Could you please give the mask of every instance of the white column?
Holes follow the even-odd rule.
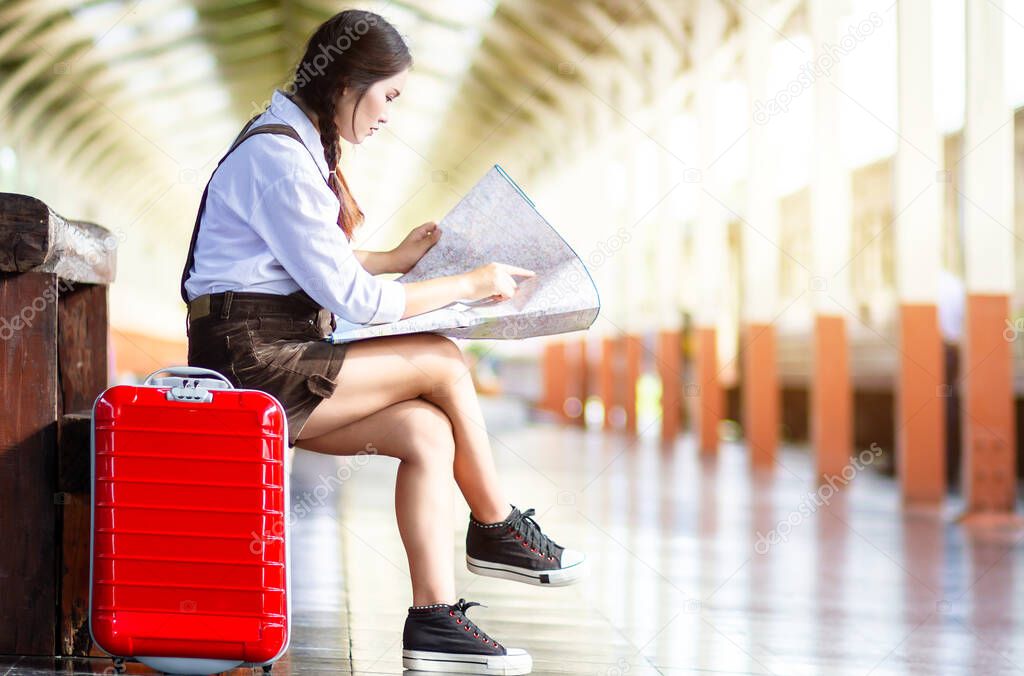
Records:
[[[742,229],[743,263],[743,320],[753,323],[769,323],[776,317],[778,299],[780,253],[779,249],[780,219],[779,206],[775,190],[775,171],[778,155],[777,139],[770,126],[772,117],[759,121],[751,115],[750,129],[748,137],[750,157],[747,180],[748,200],[744,217],[748,224]],[[757,102],[767,101],[771,94],[768,90],[772,48],[777,34],[761,21],[752,20],[745,23],[745,68],[751,112]]]
[[[966,27],[966,108],[963,154],[964,188],[963,192],[966,284],[968,293],[1009,294],[1013,291],[1014,223],[1013,184],[1013,110],[1006,104],[1003,67],[1003,19],[1002,0],[968,0]]]
[[[718,0],[701,0],[696,32],[697,51],[695,101],[697,114],[697,152],[702,188],[698,195],[698,207],[696,219],[695,245],[698,297],[695,312],[696,324],[700,327],[715,328],[722,314],[724,272],[726,265],[726,211],[721,202],[727,197],[713,166],[719,150],[716,141],[716,94],[720,76],[713,54],[720,45],[723,11]]]
[[[851,177],[841,158],[839,89],[842,85],[842,63],[834,63],[828,74],[819,76],[813,88],[814,103],[813,158],[811,183],[812,277],[810,285],[817,314],[847,316],[844,307],[850,309],[848,261],[851,255]],[[840,39],[839,23],[842,3],[831,0],[811,0],[809,6],[811,33],[815,59],[832,59],[826,50],[828,44],[837,44]]]
[[[601,264],[607,293],[606,316],[611,331],[625,330],[630,314],[628,307],[630,286],[627,275],[631,273],[626,262],[632,235],[630,227],[628,203],[630,188],[630,168],[616,148],[608,148],[603,154],[602,170],[604,189],[598,199],[606,205],[607,224],[602,239],[599,243]]]
[[[902,303],[935,303],[937,299],[938,277],[941,255],[942,151],[934,113],[933,96],[931,0],[898,0],[898,84],[899,134],[895,163],[895,246],[898,293]]]
[[[684,186],[676,184],[675,174],[680,173],[673,170],[678,161],[663,151],[658,154],[657,171],[659,190],[663,199],[661,205],[653,216],[657,216],[655,240],[653,243],[656,283],[654,304],[657,328],[664,330],[678,330],[680,326],[680,288],[683,277],[682,237],[683,221],[674,207],[676,203],[674,199]]]
[[[676,156],[686,162],[685,166],[677,162],[672,169],[674,182],[680,183],[669,200],[674,217],[673,231],[679,258],[677,273],[676,304],[695,317],[698,295],[697,288],[698,273],[696,267],[697,258],[692,247],[692,238],[695,231],[698,206],[703,197],[701,178],[702,174],[696,163],[699,159],[697,152],[697,124],[694,110],[688,110],[675,114],[667,123],[670,129],[671,148]]]
[[[592,194],[606,195],[605,184],[604,157],[599,148],[594,148],[587,160],[574,161],[567,170],[575,176],[574,193],[568,203],[576,213],[576,222],[580,230],[578,254],[590,272],[598,288],[602,305],[601,314],[605,315],[611,307],[611,281],[608,275],[610,263],[602,252],[601,245],[611,227],[610,204],[606,196],[601,199],[589,199]],[[608,322],[599,319],[589,331],[603,336],[610,328]],[[560,199],[556,194],[553,199]]]
[[[657,271],[652,268],[653,256],[663,214],[662,210],[664,191],[664,178],[658,170],[659,155],[664,151],[645,139],[636,142],[628,148],[631,155],[628,159],[632,176],[632,190],[628,200],[632,207],[626,225],[632,229],[632,240],[627,247],[628,273],[633,290],[629,305],[634,309],[635,317],[628,328],[631,332],[646,331],[656,328],[656,305],[661,294],[657,284]]]

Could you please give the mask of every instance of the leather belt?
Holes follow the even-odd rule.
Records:
[[[277,312],[287,314],[296,319],[307,319],[311,325],[319,326],[322,333],[330,333],[336,326],[333,313],[329,310],[318,306],[308,295],[301,291],[286,295],[227,291],[222,293],[206,294],[197,297],[188,303],[186,326],[187,333],[190,322],[215,313],[225,320],[232,317],[232,307],[239,311],[243,308],[261,310],[268,313]]]

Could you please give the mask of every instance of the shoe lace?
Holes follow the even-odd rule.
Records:
[[[478,636],[483,640],[494,644],[497,646],[502,645],[493,639],[468,618],[466,611],[471,607],[475,606],[488,607],[478,602],[467,602],[464,598],[460,598],[458,602],[450,606],[452,612],[459,612],[470,631],[480,635]]]
[[[509,522],[510,527],[520,534],[528,546],[537,548],[542,555],[546,556],[553,555],[556,551],[557,544],[542,532],[541,528],[532,517],[536,513],[533,507],[513,515]]]

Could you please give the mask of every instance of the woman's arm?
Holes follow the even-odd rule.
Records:
[[[372,275],[396,272],[401,272],[396,267],[393,257],[393,251],[377,252],[379,251],[353,250],[355,256],[364,269]]]
[[[513,296],[517,286],[513,276],[532,277],[535,273],[529,270],[505,264],[494,262],[465,273],[399,285],[405,294],[405,308],[401,318],[405,318],[443,307],[457,300],[475,300],[490,297],[496,300],[505,300]],[[365,271],[372,275],[395,272],[406,273],[440,237],[440,228],[433,222],[428,222],[414,229],[397,248],[386,252],[354,250],[354,255]]]
[[[407,273],[431,246],[438,241],[441,231],[435,222],[430,221],[420,225],[413,229],[396,248],[389,251],[379,252],[359,250],[354,251],[355,256],[366,271],[373,275],[385,273]]]
[[[513,276],[532,277],[535,273],[529,270],[501,263],[491,263],[465,273],[403,284],[406,296],[405,310],[401,318],[405,318],[440,308],[458,300],[476,300],[489,297],[498,300],[507,300],[513,296],[517,286]]]

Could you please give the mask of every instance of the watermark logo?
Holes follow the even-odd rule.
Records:
[[[43,312],[52,304],[56,304],[61,294],[66,294],[75,290],[76,282],[60,277],[57,281],[56,286],[48,288],[21,308],[17,313],[8,317],[0,317],[0,341],[7,341],[20,331],[31,328],[39,314]],[[92,269],[107,256],[107,252],[116,250],[120,243],[126,239],[124,232],[119,230],[108,235],[101,241],[98,248],[91,248],[69,263],[65,274],[71,277],[87,278]]]
[[[758,531],[754,549],[757,554],[764,555],[774,546],[788,541],[794,529],[803,523],[804,519],[814,514],[823,506],[827,506],[840,489],[850,483],[856,475],[866,467],[871,465],[884,452],[877,443],[871,443],[870,448],[862,451],[843,467],[839,475],[827,475],[817,491],[807,494],[797,507],[786,518],[779,521],[772,530],[765,534]]]
[[[354,455],[348,463],[341,465],[335,473],[330,475],[319,475],[317,484],[310,490],[304,491],[301,496],[293,498],[286,518],[276,522],[268,529],[262,532],[250,531],[249,551],[255,555],[263,554],[268,538],[282,538],[287,528],[291,528],[295,523],[326,503],[327,499],[342,485],[369,462],[369,457],[378,454],[378,449],[369,442],[364,448]]]
[[[317,53],[310,60],[303,62],[297,70],[294,79],[283,86],[282,91],[288,95],[292,95],[315,79],[324,75],[328,67],[348,50],[377,23],[376,15],[372,14],[368,18],[356,21],[353,26],[346,27],[343,35],[339,36],[333,43],[321,44]],[[269,107],[271,101],[267,100],[260,105],[253,101],[251,111],[253,116],[261,114]]]
[[[882,17],[876,12],[871,12],[868,17],[850,26],[848,33],[841,37],[838,44],[824,43],[820,54],[800,66],[798,74],[773,96],[766,100],[757,100],[753,106],[753,121],[762,126],[776,116],[788,112],[794,101],[810,88],[821,78],[827,78],[840,61],[851,53],[863,42],[877,31],[884,23]]]
[[[1024,333],[1024,317],[1023,317],[1012,320],[1007,318],[1005,321],[1006,326],[1003,331],[1003,337],[1006,342],[1014,342],[1023,331]]]

